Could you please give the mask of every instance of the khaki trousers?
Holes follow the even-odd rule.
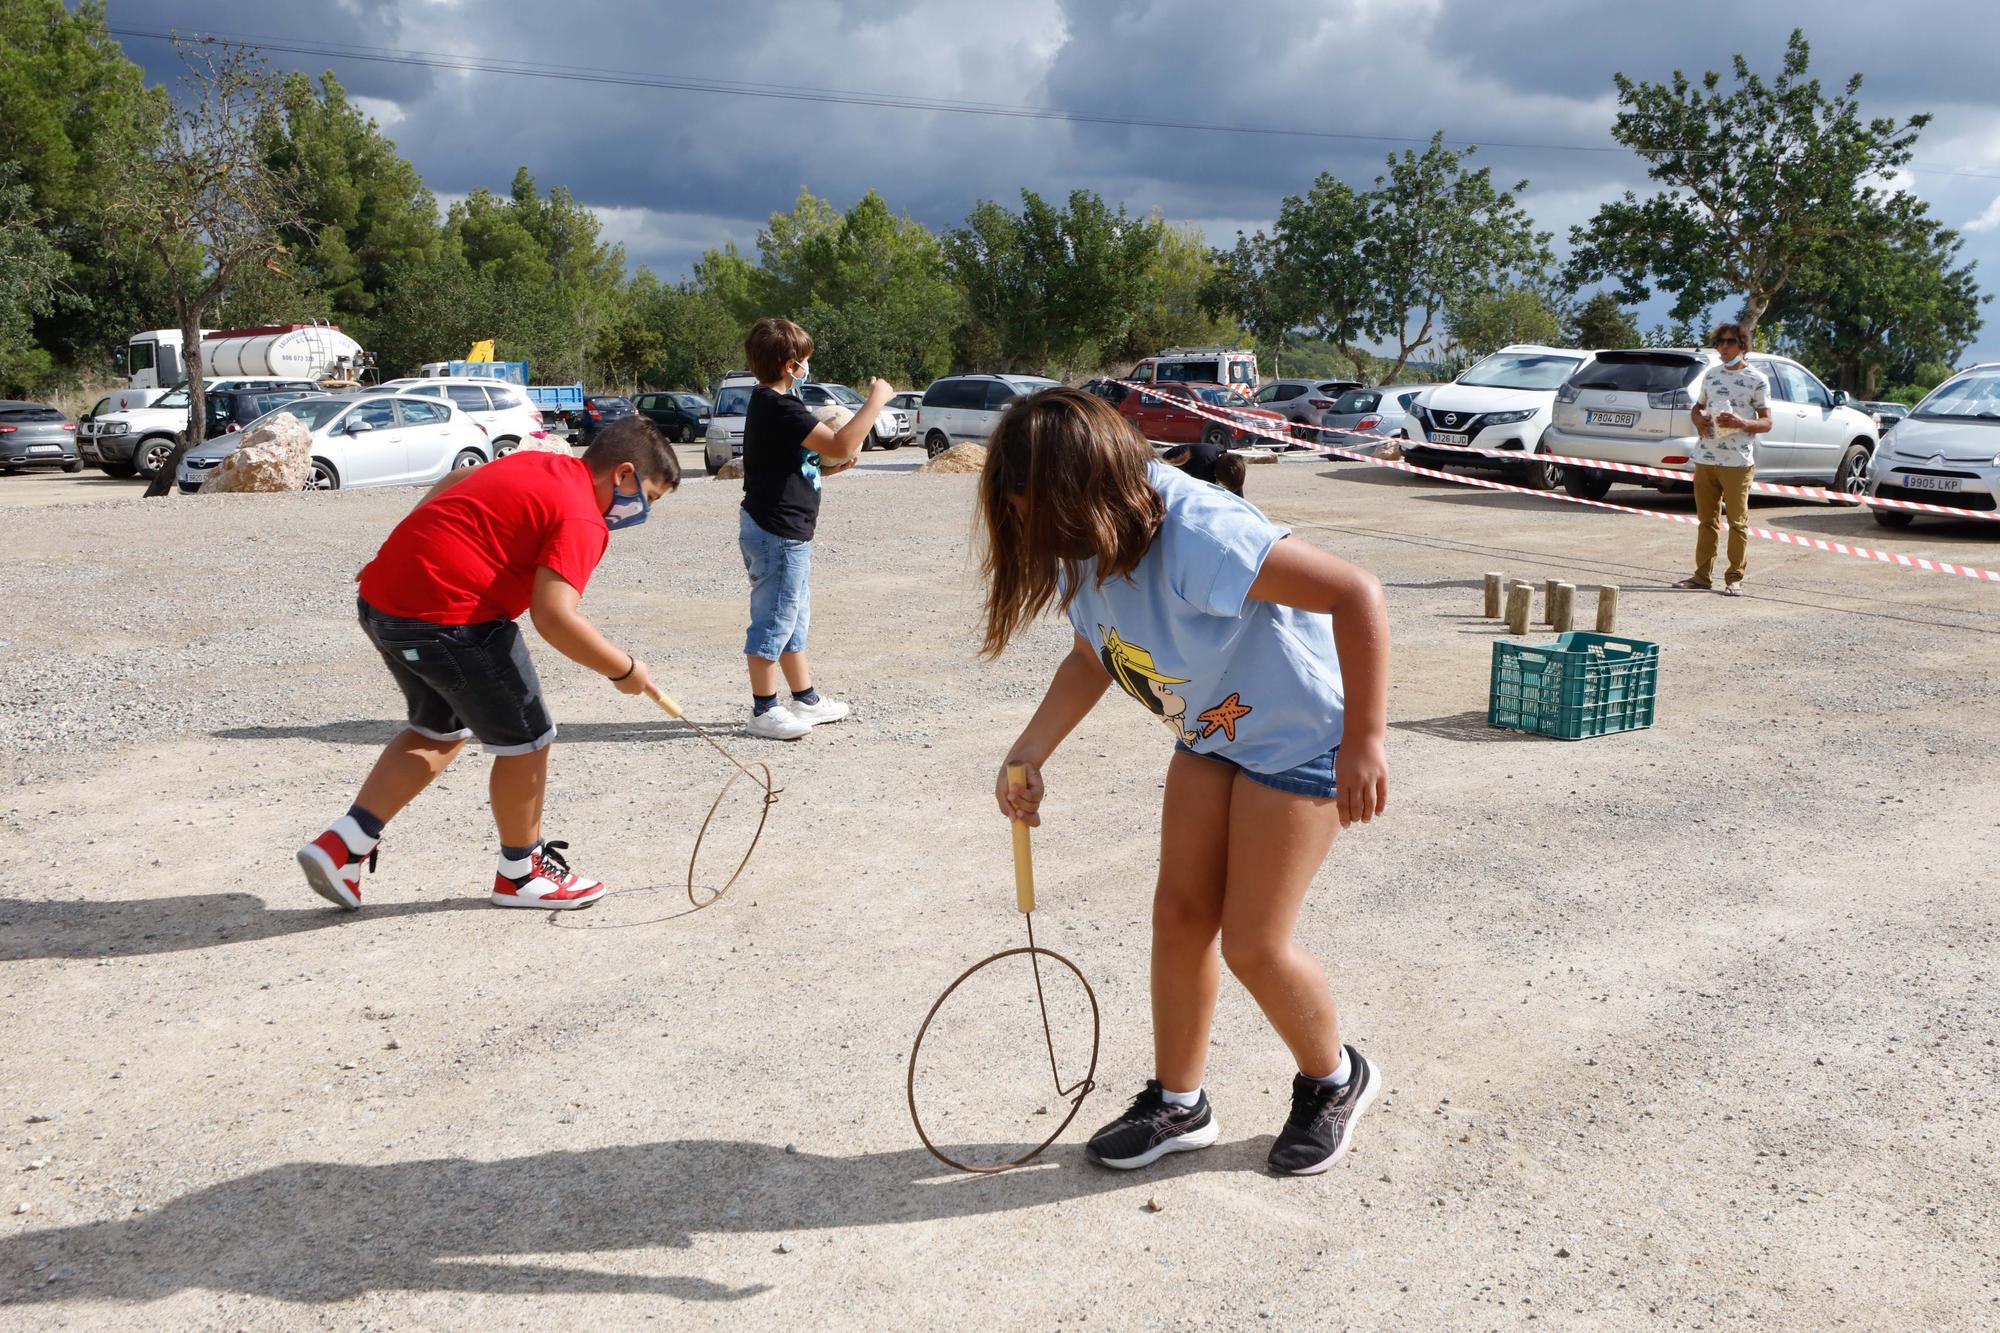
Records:
[[[1748,536],[1748,506],[1754,466],[1734,467],[1698,463],[1695,468],[1694,487],[1698,521],[1695,579],[1705,585],[1711,581],[1725,509],[1729,530],[1726,584],[1742,582],[1746,571]]]

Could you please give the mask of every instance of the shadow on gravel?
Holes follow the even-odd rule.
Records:
[[[692,1275],[606,1272],[616,1251],[691,1247],[703,1234],[774,1233],[798,1247],[797,1233],[1005,1213],[1126,1190],[1134,1211],[1166,1180],[1204,1172],[1261,1169],[1266,1137],[1170,1158],[1141,1178],[1087,1166],[1080,1146],[1052,1150],[1044,1164],[996,1176],[968,1177],[946,1170],[920,1148],[840,1158],[741,1141],[672,1141],[478,1161],[454,1158],[371,1165],[301,1162],[279,1165],[194,1192],[134,1217],[26,1232],[0,1238],[0,1305],[90,1300],[150,1301],[195,1288],[297,1302],[334,1302],[381,1290],[496,1293],[646,1293],[693,1301],[741,1300],[768,1291],[803,1261],[774,1255],[767,1261],[774,1281],[733,1286]],[[964,1152],[994,1156],[991,1146],[966,1146]]]
[[[160,954],[265,940],[349,923],[489,908],[485,897],[464,897],[428,902],[370,903],[366,914],[358,917],[328,905],[273,910],[259,897],[243,893],[221,893],[150,899],[107,901],[36,900],[0,898],[0,962],[34,959],[91,959]]]
[[[1546,742],[1554,738],[1516,730],[1490,726],[1486,710],[1476,710],[1436,718],[1390,722],[1390,728],[1441,739],[1472,743],[1511,742]]]
[[[404,722],[389,719],[363,719],[310,724],[235,727],[210,733],[214,739],[260,741],[285,740],[313,740],[336,744],[380,746],[406,727]],[[608,723],[559,723],[557,739],[558,744],[652,741],[700,741],[696,732],[673,720],[663,718],[657,721]],[[710,735],[758,740],[741,722],[723,724],[695,719]],[[478,742],[468,742],[469,748],[476,749]]]

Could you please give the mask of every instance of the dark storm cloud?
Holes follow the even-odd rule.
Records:
[[[1559,239],[1603,198],[1646,185],[1641,162],[1607,148],[1617,69],[1645,79],[1726,66],[1735,50],[1774,70],[1791,27],[1807,25],[1817,74],[1832,85],[1865,70],[1864,108],[1876,115],[1938,109],[1918,162],[2000,172],[2000,99],[1982,66],[1987,5],[1960,0],[1882,7],[1693,3],[1629,8],[1596,0],[1335,0],[1020,0],[1006,5],[915,0],[742,0],[730,5],[589,0],[341,0],[309,5],[250,0],[112,0],[112,22],[364,45],[596,71],[1060,108],[1079,114],[1319,131],[1353,138],[1256,135],[925,112],[409,67],[272,50],[273,64],[313,72],[332,67],[442,196],[507,187],[518,166],[600,208],[635,258],[677,275],[701,249],[731,235],[745,242],[803,186],[844,206],[870,188],[932,227],[955,226],[981,197],[1014,203],[1022,186],[1055,196],[1086,186],[1139,211],[1209,222],[1220,244],[1241,221],[1254,225],[1325,170],[1359,186],[1382,171],[1384,157],[1442,128],[1454,143],[1475,142],[1503,185],[1530,178],[1529,205]],[[2000,193],[2000,183],[1919,171],[1914,185],[1953,226],[1981,215]],[[2000,273],[2000,229],[1971,234],[1968,254]],[[156,42],[127,44],[156,79],[172,73],[172,55]]]

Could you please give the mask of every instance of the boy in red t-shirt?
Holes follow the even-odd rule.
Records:
[[[491,902],[547,909],[585,907],[603,895],[606,886],[569,870],[559,842],[542,842],[541,819],[550,744],[557,735],[515,618],[528,611],[539,635],[568,658],[609,678],[621,693],[641,694],[653,688],[645,664],[607,640],[579,610],[579,599],[606,547],[610,530],[643,523],[653,502],[679,485],[679,466],[672,450],[647,419],[633,416],[608,427],[582,456],[520,451],[476,469],[453,473],[435,485],[393,531],[359,577],[360,623],[407,699],[408,726],[386,746],[346,815],[297,853],[312,889],[347,910],[359,910],[362,866],[373,870],[383,827],[449,765],[471,737],[494,756],[489,792],[502,846]]]

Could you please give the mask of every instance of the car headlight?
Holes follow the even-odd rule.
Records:
[[[118,422],[102,423],[99,427],[99,433],[109,435],[121,435],[126,433],[128,429],[128,423]]]
[[[1486,418],[1486,425],[1499,425],[1512,424],[1528,420],[1536,415],[1537,409],[1524,410],[1492,414]]]

